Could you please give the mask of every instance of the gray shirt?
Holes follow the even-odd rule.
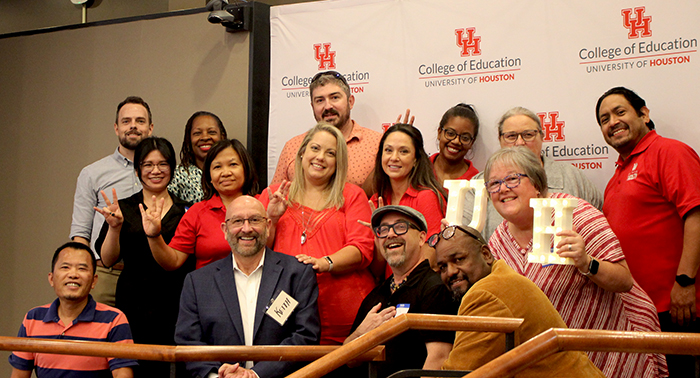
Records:
[[[119,153],[119,147],[114,153],[83,168],[77,180],[70,234],[70,238],[78,236],[89,240],[94,252],[94,245],[105,218],[92,207],[103,207],[107,204],[99,191],[104,191],[110,200],[112,199],[112,188],[115,188],[119,199],[127,198],[141,190],[142,186],[134,169],[134,163]]]
[[[555,161],[547,157],[542,157],[547,178],[548,188],[548,192],[566,193],[585,200],[602,212],[603,196],[594,184],[584,175],[582,171],[570,164]],[[482,234],[487,241],[503,219],[494,207],[489,197],[487,208],[486,222]],[[473,190],[467,191],[463,214],[463,224],[467,225],[471,222],[475,195]],[[483,179],[484,172],[481,172],[472,178],[475,179]]]

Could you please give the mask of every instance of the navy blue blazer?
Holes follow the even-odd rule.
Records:
[[[317,345],[320,339],[320,321],[317,304],[318,294],[316,275],[311,266],[300,263],[294,257],[279,253],[266,248],[265,257],[256,308],[253,338],[253,345]],[[183,285],[175,334],[175,342],[179,345],[245,345],[243,328],[233,272],[232,254],[224,258],[188,274]],[[297,306],[283,326],[264,313],[273,297],[282,290],[299,302]],[[287,361],[262,361],[255,363],[253,369],[260,378],[283,377],[294,371],[300,364]],[[192,377],[205,377],[211,372],[216,372],[224,362],[195,361],[186,363],[187,369]],[[224,361],[228,363],[240,362],[242,366],[244,361]]]

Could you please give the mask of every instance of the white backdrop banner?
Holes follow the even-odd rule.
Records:
[[[515,106],[528,107],[542,118],[545,134],[542,153],[556,160],[568,162],[582,169],[602,191],[613,172],[618,153],[604,142],[595,118],[595,103],[602,93],[614,86],[625,86],[636,91],[646,102],[660,135],[680,140],[692,146],[696,151],[700,149],[700,129],[695,125],[700,91],[697,50],[700,37],[700,2],[675,2],[652,0],[642,2],[594,0],[583,2],[540,1],[380,0],[334,0],[278,6],[271,9],[271,84],[268,177],[272,178],[279,154],[286,141],[315,125],[310,103],[308,84],[317,71],[334,70],[345,74],[356,100],[351,116],[359,125],[381,131],[409,107],[416,118],[414,125],[423,133],[429,155],[437,151],[437,127],[442,114],[449,108],[461,102],[474,105],[480,117],[481,126],[472,161],[480,171],[491,153],[499,149],[496,122],[505,111]]]

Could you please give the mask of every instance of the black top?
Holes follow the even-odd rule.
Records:
[[[192,255],[182,267],[174,271],[166,271],[155,261],[143,229],[141,214],[138,205],[143,203],[143,191],[139,192],[125,199],[119,200],[119,205],[124,218],[120,234],[120,256],[124,263],[124,268],[118,280],[115,297],[115,306],[124,312],[129,322],[135,343],[174,345],[174,334],[179,308],[180,295],[185,275],[194,270],[195,263]],[[171,193],[173,204],[162,220],[161,235],[167,244],[174,234],[180,220],[190,205]],[[95,245],[96,251],[100,254],[109,226],[105,221]]]
[[[410,305],[408,313],[454,315],[458,313],[459,303],[453,300],[452,294],[442,281],[439,275],[431,269],[427,259],[416,267],[409,275],[405,283],[392,294],[390,288],[393,275],[387,279],[373,290],[363,301],[353,324],[352,333],[358,327],[372,307],[381,302],[381,309],[406,303]],[[378,377],[385,377],[399,370],[410,369],[421,369],[427,356],[425,343],[434,341],[450,343],[454,342],[455,332],[410,330],[385,343],[386,361],[379,366]]]

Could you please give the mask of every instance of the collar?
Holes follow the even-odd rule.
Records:
[[[206,205],[211,209],[223,209],[225,213],[226,210],[224,206],[220,196],[219,195],[215,193],[210,199],[206,201]]]
[[[661,137],[657,134],[655,130],[650,130],[637,144],[627,159],[622,159],[622,157],[618,155],[618,159],[615,164],[617,168],[623,166],[627,163],[626,162],[630,161],[633,156],[638,155],[642,153],[655,141]]]
[[[126,166],[131,165],[132,167],[134,163],[119,152],[119,147],[117,147],[111,157],[115,160],[121,165]]]
[[[73,322],[73,324],[80,322],[91,322],[95,319],[96,306],[96,302],[89,293],[88,296],[88,300],[86,305],[82,311],[79,315]],[[48,310],[46,314],[42,320],[44,323],[48,323],[53,322],[57,323],[61,320],[58,314],[58,308],[60,304],[60,300],[58,298],[53,301]]]
[[[262,254],[261,258],[258,265],[257,266],[249,275],[245,274],[238,266],[237,262],[234,256],[232,254],[232,264],[234,272],[235,273],[236,271],[242,274],[247,277],[251,276],[263,267],[265,259],[265,253],[267,248],[264,248]]]
[[[353,120],[352,119],[352,124],[353,126],[349,138],[346,139],[346,143],[348,143],[352,140],[355,139],[359,141],[363,140],[364,134],[364,128],[363,128]]]

